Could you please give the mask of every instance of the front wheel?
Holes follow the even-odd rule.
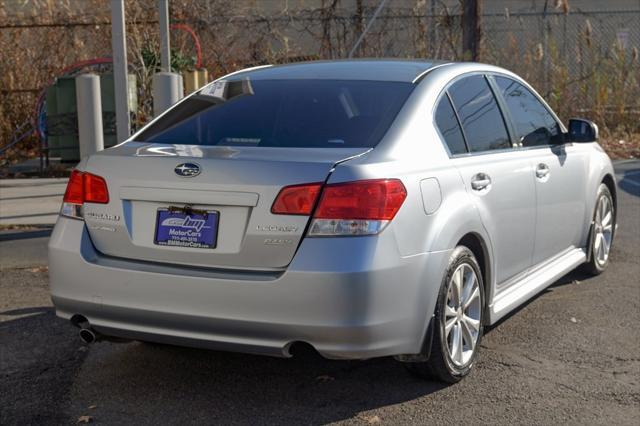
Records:
[[[590,258],[585,265],[586,271],[594,275],[601,274],[608,266],[615,228],[616,215],[612,195],[607,185],[601,184],[598,189],[592,224],[590,243]]]
[[[470,372],[475,362],[483,333],[484,298],[484,287],[480,268],[473,253],[467,247],[459,246],[452,253],[446,273],[442,283],[435,313],[433,344],[427,362],[411,362],[404,364],[410,372],[424,378],[432,378],[449,383],[456,383]]]

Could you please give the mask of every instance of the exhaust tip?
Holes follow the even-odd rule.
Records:
[[[90,329],[86,328],[82,328],[79,332],[79,336],[82,341],[86,344],[90,344],[95,342],[96,338],[96,336],[94,332]]]
[[[287,357],[292,357],[295,359],[310,359],[312,358],[321,357],[320,355],[312,345],[306,342],[300,341],[294,341],[289,343],[286,347],[285,352]]]
[[[89,324],[89,322],[87,318],[81,315],[77,314],[76,314],[71,317],[70,321],[73,326],[80,328],[87,328]]]

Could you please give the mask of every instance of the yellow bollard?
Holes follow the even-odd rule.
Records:
[[[187,71],[183,74],[183,78],[185,89],[185,94],[189,94],[197,90],[203,86],[208,83],[208,73],[206,69],[199,69],[201,70]]]

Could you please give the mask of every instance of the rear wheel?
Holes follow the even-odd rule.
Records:
[[[435,313],[433,341],[428,362],[411,362],[405,364],[409,371],[423,378],[431,378],[450,383],[456,383],[470,372],[475,362],[483,333],[484,295],[484,289],[482,277],[479,266],[474,255],[467,247],[459,246],[452,253],[446,273],[442,283]]]
[[[611,193],[607,185],[601,184],[599,188],[594,211],[590,242],[590,249],[591,255],[589,260],[585,265],[586,271],[594,275],[604,272],[609,263],[609,257],[612,245],[615,228],[615,209]]]

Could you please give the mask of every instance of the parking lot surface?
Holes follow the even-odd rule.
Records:
[[[46,228],[0,231],[0,424],[73,423],[84,421],[106,424],[179,424],[202,423],[231,424],[462,424],[639,424],[640,412],[640,161],[617,163],[619,222],[610,268],[602,275],[592,278],[577,272],[570,273],[486,333],[476,370],[459,384],[447,386],[414,378],[390,358],[361,361],[327,361],[311,353],[283,359],[138,343],[117,344],[102,342],[89,346],[82,345],[73,326],[55,317],[48,295],[46,247],[49,232]]]

